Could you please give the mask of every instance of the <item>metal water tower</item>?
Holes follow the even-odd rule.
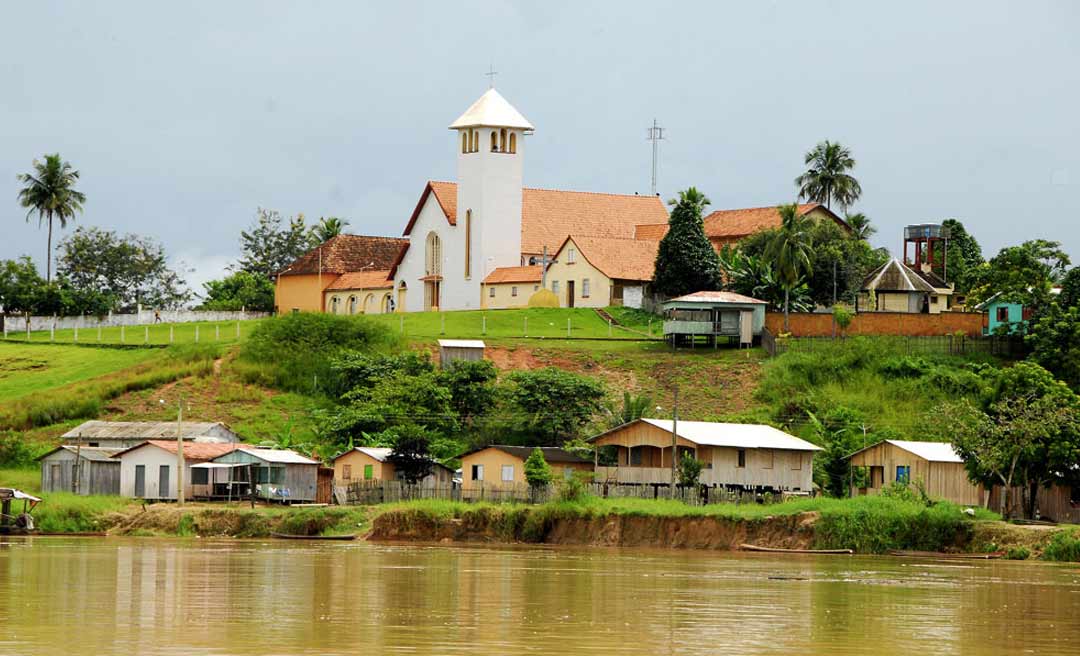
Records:
[[[945,262],[949,236],[949,228],[939,224],[920,224],[905,226],[904,231],[904,263],[918,270],[931,270],[935,269],[935,251],[941,254],[941,263],[937,267],[944,280],[947,272]],[[909,258],[909,244],[914,246],[912,256]],[[924,269],[923,264],[928,266]]]

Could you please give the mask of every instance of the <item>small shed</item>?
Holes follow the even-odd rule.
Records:
[[[962,459],[949,443],[895,440],[885,440],[849,455],[850,466],[866,468],[866,487],[852,488],[852,495],[875,495],[880,493],[885,486],[899,481],[921,482],[929,496],[950,501],[962,505],[983,505],[986,491],[970,482]]]
[[[284,502],[316,502],[318,497],[318,483],[320,462],[287,449],[270,449],[244,446],[213,459],[214,464],[253,465],[252,471],[255,478],[255,493],[260,498]],[[245,467],[237,467],[242,471]]]
[[[669,300],[663,303],[664,322],[663,326],[665,338],[675,341],[696,341],[697,337],[703,337],[710,343],[715,344],[718,338],[737,339],[740,344],[750,344],[760,338],[765,322],[766,302],[732,292],[716,291],[701,291]]]
[[[83,495],[118,495],[120,491],[120,461],[112,458],[120,449],[66,445],[58,447],[38,458],[41,465],[41,492],[71,492]]]
[[[442,368],[446,368],[451,362],[460,360],[469,361],[478,361],[484,359],[485,343],[481,340],[468,340],[440,339],[438,342],[440,349],[440,364]]]

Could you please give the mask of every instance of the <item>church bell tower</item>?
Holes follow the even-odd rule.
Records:
[[[496,267],[520,266],[521,248],[524,136],[533,131],[533,127],[495,88],[490,88],[448,127],[458,135],[455,141],[458,153],[456,228],[464,242],[465,259],[464,268],[465,277],[479,293],[479,283]]]

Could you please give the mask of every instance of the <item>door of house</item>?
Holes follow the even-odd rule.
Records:
[[[134,496],[137,498],[145,498],[145,465],[135,465],[135,473]]]
[[[575,281],[569,280],[567,283],[567,307],[573,308],[575,305]]]
[[[159,475],[158,498],[167,498],[169,495],[170,486],[169,485],[169,473],[170,467],[167,465],[159,465]]]
[[[884,466],[870,466],[870,488],[882,488],[884,481]]]

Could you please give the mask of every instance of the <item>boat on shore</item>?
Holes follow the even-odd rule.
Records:
[[[355,540],[359,534],[329,535],[297,535],[271,532],[271,536],[279,539],[302,540],[317,540],[344,541]]]
[[[980,560],[999,559],[1005,556],[1005,552],[1000,551],[985,553],[956,553],[924,551],[904,550],[891,550],[886,553],[892,556],[962,560]]]
[[[748,551],[775,553],[814,554],[837,555],[850,555],[855,552],[851,549],[797,549],[777,548],[767,547],[749,544],[740,544],[740,549]]]

